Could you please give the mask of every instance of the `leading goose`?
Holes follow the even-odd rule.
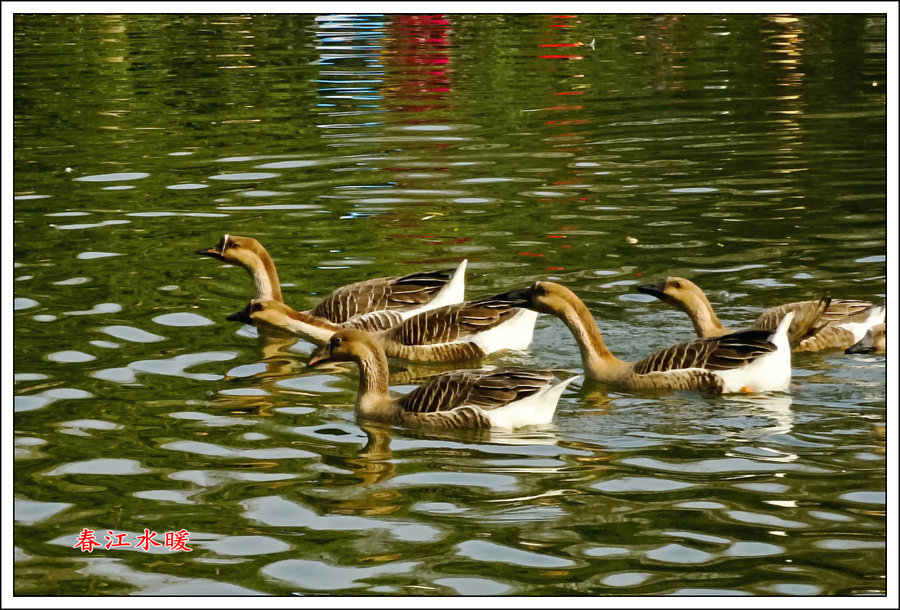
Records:
[[[511,298],[506,293],[430,310],[411,317],[388,329],[368,324],[369,318],[358,319],[342,324],[337,324],[316,318],[305,312],[298,312],[284,304],[273,300],[253,299],[242,311],[229,315],[227,319],[287,332],[308,338],[318,344],[327,343],[334,333],[346,328],[373,331],[372,337],[390,357],[427,362],[445,362],[480,358],[500,350],[525,350],[531,342],[537,313],[523,307],[528,303],[520,298]]]
[[[578,343],[586,377],[636,388],[693,389],[709,393],[781,391],[788,389],[791,373],[791,355],[786,333],[794,312],[789,312],[776,330],[754,330],[735,333],[714,338],[697,339],[657,351],[637,362],[622,361],[607,349],[596,322],[585,304],[568,288],[552,282],[538,281],[531,288],[509,294],[529,300],[531,309],[557,316],[567,325]]]
[[[477,428],[496,428],[511,429],[526,425],[545,424],[552,420],[560,395],[565,387],[581,376],[575,376],[553,385],[554,372],[517,368],[486,370],[459,370],[430,377],[410,393],[400,398],[392,398],[389,393],[387,356],[379,343],[363,331],[349,329],[336,332],[327,343],[314,352],[309,362],[310,367],[333,361],[353,361],[359,366],[359,388],[355,410],[360,417],[396,424],[456,429]]]
[[[466,260],[463,260],[451,275],[444,271],[419,272],[400,277],[382,277],[354,283],[338,288],[325,297],[317,306],[305,313],[320,319],[339,324],[366,317],[372,321],[369,326],[388,328],[415,314],[446,305],[462,302],[464,298]],[[225,234],[216,247],[197,250],[197,253],[243,267],[253,280],[257,298],[283,302],[280,284],[274,262],[264,247],[254,238]]]
[[[818,351],[831,348],[846,349],[861,339],[870,327],[884,321],[884,306],[873,307],[871,302],[858,300],[845,300],[831,299],[829,305],[817,323],[811,326],[803,323],[810,318],[806,314],[818,307],[817,301],[804,301],[785,304],[765,310],[748,329],[774,328],[788,311],[795,311],[797,315],[789,330],[789,338],[793,351]],[[707,297],[695,283],[681,277],[669,277],[657,284],[638,286],[637,291],[652,296],[687,313],[699,337],[711,337],[720,336],[731,332],[720,323]]]

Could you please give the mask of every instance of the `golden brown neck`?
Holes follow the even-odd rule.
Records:
[[[283,299],[279,280],[274,262],[265,250],[256,253],[254,264],[247,266],[247,270],[254,282],[256,293],[256,298],[267,299],[283,302]]]
[[[376,416],[380,415],[391,402],[388,389],[389,370],[387,358],[383,351],[372,344],[365,347],[361,354],[354,358],[360,368],[358,392],[356,407],[357,411],[363,415]]]
[[[698,337],[714,337],[723,335],[729,332],[720,322],[715,313],[711,304],[706,296],[703,292],[689,294],[689,298],[680,300],[677,303],[680,308],[687,313],[690,318]]]
[[[573,294],[573,298],[567,299],[565,308],[556,314],[563,320],[574,336],[579,346],[584,370],[586,375],[591,378],[604,380],[615,379],[626,373],[630,368],[630,364],[619,359],[609,351],[605,344],[598,326],[590,311],[584,303]]]
[[[307,312],[301,312],[285,306],[284,314],[266,320],[268,326],[306,337],[320,345],[326,343],[334,333],[340,331],[342,327],[327,320],[312,315]]]

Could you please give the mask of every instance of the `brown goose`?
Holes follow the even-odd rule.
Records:
[[[481,358],[499,350],[524,350],[531,343],[537,313],[521,307],[527,304],[523,299],[510,299],[506,293],[433,309],[411,317],[388,329],[372,323],[372,317],[359,318],[343,324],[336,324],[315,317],[306,312],[297,312],[286,305],[272,300],[254,299],[241,311],[227,317],[231,320],[291,333],[308,338],[319,344],[326,343],[334,333],[346,328],[373,331],[373,338],[390,357],[419,361],[452,361]]]
[[[789,312],[776,330],[751,330],[711,338],[697,339],[657,351],[637,362],[622,361],[607,349],[596,322],[585,304],[568,288],[556,283],[540,281],[528,289],[509,293],[512,298],[526,298],[533,310],[558,316],[567,326],[578,342],[585,374],[588,378],[625,385],[634,388],[694,389],[709,393],[778,391],[788,389],[791,372],[791,357],[786,332],[795,312]]]
[[[883,323],[878,325],[871,327],[859,341],[844,351],[848,354],[861,353],[886,353],[886,324]]]
[[[412,315],[434,308],[461,302],[464,298],[466,260],[463,260],[452,274],[443,271],[419,272],[400,277],[386,277],[367,280],[340,287],[329,294],[313,309],[305,312],[317,318],[339,324],[368,316],[381,328],[387,328]],[[274,262],[266,250],[255,238],[225,234],[217,246],[198,250],[197,253],[245,268],[254,282],[257,298],[283,302],[282,292]]]
[[[499,428],[512,429],[520,426],[550,423],[559,398],[565,386],[581,376],[575,376],[553,385],[554,372],[516,368],[488,370],[459,370],[429,377],[417,388],[401,398],[393,398],[389,395],[387,358],[380,344],[363,331],[349,329],[336,332],[326,344],[313,353],[308,366],[334,361],[353,361],[359,366],[359,389],[356,404],[357,415],[394,424],[443,428]]]
[[[862,338],[868,328],[884,319],[884,308],[873,308],[872,302],[857,300],[832,300],[823,314],[813,326],[807,323],[816,317],[808,314],[817,310],[819,301],[804,301],[785,304],[765,310],[748,329],[774,329],[787,312],[792,311],[797,314],[789,330],[789,341],[794,351],[818,351],[831,348],[846,349]],[[677,277],[669,277],[658,284],[638,286],[637,291],[652,296],[687,313],[699,337],[711,337],[720,336],[731,332],[720,323],[707,297],[699,287],[688,279]]]

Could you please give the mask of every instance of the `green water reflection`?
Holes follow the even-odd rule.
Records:
[[[270,340],[224,320],[252,295],[245,273],[194,253],[228,233],[256,236],[275,257],[288,303],[303,310],[340,284],[469,260],[467,295],[474,298],[549,278],[569,285],[591,307],[612,350],[626,360],[692,336],[689,321],[634,291],[636,285],[668,275],[687,276],[706,289],[724,324],[740,328],[769,305],[827,294],[880,302],[886,296],[886,22],[883,15],[16,15],[14,21],[14,290],[15,592],[22,595],[197,594],[461,595],[702,594],[807,595],[885,593],[886,360],[882,355],[797,354],[789,394],[733,398],[633,393],[591,384],[566,390],[552,426],[509,434],[431,434],[366,424],[354,419],[355,373],[348,367],[313,372],[304,365],[313,346],[305,341]],[[486,363],[580,369],[578,349],[560,321],[541,316],[529,352],[501,354]],[[104,548],[86,554],[72,546],[84,527],[97,533],[189,530],[192,553]]]

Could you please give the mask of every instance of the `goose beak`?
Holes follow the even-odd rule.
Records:
[[[495,299],[508,301],[512,306],[526,308],[532,306],[533,286],[530,286],[526,288],[513,290],[505,293],[499,294],[494,297]]]
[[[855,345],[846,349],[845,354],[858,354],[873,353],[875,350],[874,346],[859,345]]]
[[[330,350],[330,344],[326,343],[326,344],[316,349],[312,354],[307,366],[312,367],[330,360],[331,355]]]
[[[234,321],[239,322],[250,325],[253,325],[253,322],[250,316],[250,306],[249,303],[246,307],[239,311],[228,315],[226,319],[229,321]]]
[[[223,261],[225,260],[222,255],[222,253],[216,246],[211,248],[205,248],[197,250],[196,254],[207,256],[218,259]]]
[[[666,296],[664,291],[665,287],[665,282],[657,284],[642,285],[635,288],[638,292],[649,295],[661,300],[665,300]]]
[[[875,347],[874,342],[865,341],[865,339],[844,350],[846,354],[860,354],[871,353],[875,352]]]

